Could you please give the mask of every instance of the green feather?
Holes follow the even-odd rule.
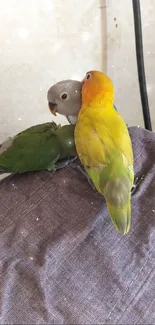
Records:
[[[131,216],[130,199],[129,197],[127,204],[126,204],[123,206],[119,206],[113,205],[108,201],[106,201],[107,203],[108,210],[113,224],[117,230],[119,232],[122,234],[126,234],[129,232],[131,223]]]
[[[86,168],[86,170],[93,182],[97,190],[105,197],[109,213],[113,224],[116,228],[121,234],[125,234],[129,232],[131,220],[130,203],[131,189],[133,184],[134,178],[133,168],[124,163],[123,157],[124,156],[120,153],[115,152],[111,157],[111,159],[109,155],[109,163],[105,166],[101,166],[97,168],[92,167],[90,168]]]
[[[0,158],[0,173],[22,173],[30,171],[51,170],[55,170],[61,166],[63,166],[63,160],[64,158],[68,159],[68,157],[74,157],[76,154],[74,143],[74,125],[66,125],[62,126],[52,122],[42,124],[33,126],[16,135],[12,140],[11,144],[6,150],[1,153]],[[1,146],[3,150],[3,143]]]

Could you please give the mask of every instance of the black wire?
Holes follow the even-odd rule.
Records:
[[[148,99],[146,84],[145,73],[144,63],[143,48],[142,29],[141,22],[141,18],[140,1],[138,0],[132,0],[133,6],[134,23],[135,33],[135,42],[136,48],[137,64],[138,74],[140,91],[142,107],[143,111],[143,115],[145,128],[151,131],[152,131],[151,119],[150,114]]]

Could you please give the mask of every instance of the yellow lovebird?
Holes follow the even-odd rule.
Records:
[[[78,155],[87,173],[93,182],[98,192],[102,194],[106,200],[108,210],[113,224],[121,234],[125,234],[129,232],[131,221],[131,189],[134,181],[133,160],[133,154],[131,141],[126,124],[121,116],[113,107],[114,97],[114,88],[112,83],[108,76],[99,71],[89,71],[83,80],[82,91],[82,106],[78,115],[78,120],[75,129],[75,143]]]

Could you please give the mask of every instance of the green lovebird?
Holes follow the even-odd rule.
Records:
[[[64,167],[70,162],[70,158],[75,157],[76,153],[74,143],[74,125],[63,125],[65,126],[58,125],[54,122],[49,122],[39,125],[33,126],[16,135],[15,137],[8,141],[8,147],[6,142],[0,146],[0,151],[2,152],[0,155],[0,173],[22,173],[32,171],[50,170],[48,171],[59,169]]]

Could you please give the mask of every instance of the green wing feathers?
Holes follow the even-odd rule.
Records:
[[[74,126],[70,125],[60,126],[53,122],[49,122],[31,127],[16,135],[13,139],[11,144],[6,150],[1,153],[0,158],[0,172],[17,173],[23,173],[29,171],[52,170],[56,169],[56,162],[60,159],[69,157],[74,156],[75,152],[74,139]]]
[[[96,188],[101,194],[105,197],[109,213],[113,224],[120,233],[125,234],[129,231],[130,227],[131,219],[131,209],[130,205],[131,189],[133,184],[134,176],[133,170],[132,166],[128,166],[122,155],[116,153],[115,160],[115,164],[112,160],[107,166],[103,166],[98,168],[91,167],[86,169]]]
[[[101,173],[100,183],[100,187],[104,196],[105,196],[107,204],[111,219],[113,223],[116,228],[120,233],[125,234],[129,231],[130,227],[131,219],[131,211],[130,204],[131,190],[133,183],[134,176],[132,167],[128,167],[127,160],[125,160],[124,156],[118,153],[115,157],[115,165],[112,161],[108,166],[104,167]]]

